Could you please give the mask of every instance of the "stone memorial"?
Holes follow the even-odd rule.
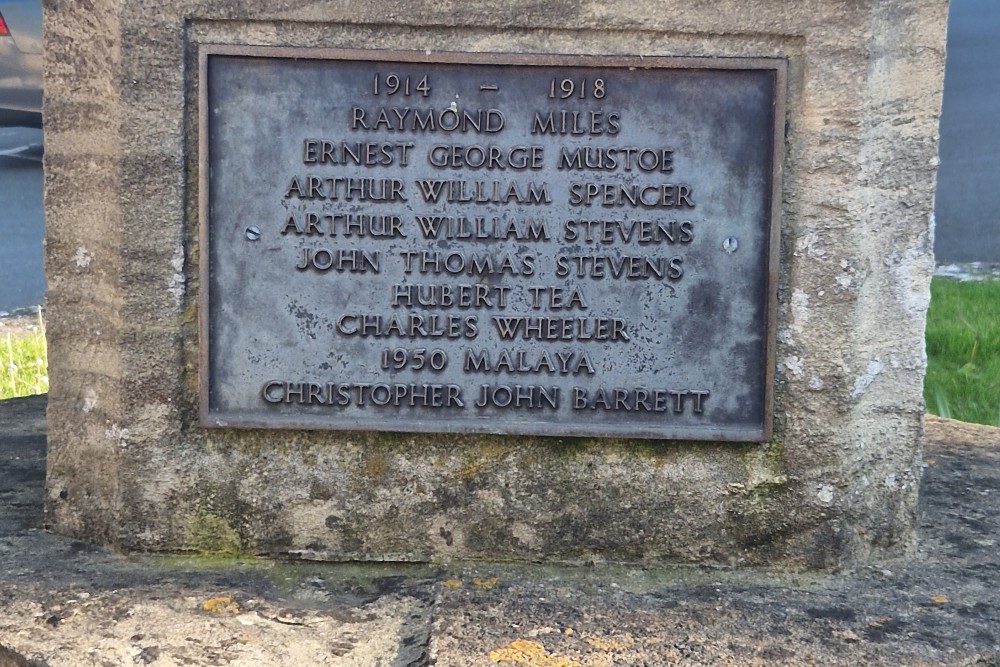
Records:
[[[47,514],[53,531],[130,550],[252,553],[324,560],[518,559],[569,562],[694,562],[822,568],[906,550],[912,543],[922,440],[923,329],[932,268],[932,212],[947,4],[930,0],[606,5],[572,2],[298,4],[290,8],[183,1],[151,11],[132,0],[100,0],[87,9],[61,5],[46,11],[46,194],[50,376]]]

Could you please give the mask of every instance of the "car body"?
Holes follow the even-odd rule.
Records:
[[[41,0],[0,0],[0,91],[0,126],[42,127],[42,15]]]

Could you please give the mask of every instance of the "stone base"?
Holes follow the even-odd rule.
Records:
[[[764,564],[819,568],[912,548],[922,434],[923,331],[932,269],[931,224],[947,6],[944,0],[781,1],[691,3],[443,2],[298,3],[292,8],[186,0],[155,8],[130,0],[99,0],[84,7],[61,3],[46,10],[46,192],[49,356],[51,367],[47,515],[54,532],[130,550],[219,551],[340,560],[438,561],[457,557],[565,562]],[[197,45],[202,43],[403,50],[783,58],[789,63],[778,301],[774,437],[764,445],[566,438],[208,430],[198,426],[198,257]]]

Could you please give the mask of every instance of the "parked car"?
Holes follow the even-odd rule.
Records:
[[[42,17],[41,0],[0,0],[0,126],[20,126],[41,128],[42,123]]]

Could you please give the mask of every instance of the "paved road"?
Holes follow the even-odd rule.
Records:
[[[948,53],[941,127],[941,162],[938,179],[936,213],[937,231],[935,249],[938,263],[967,262],[1000,262],[1000,3],[996,0],[952,0],[949,21]]]
[[[41,158],[42,152],[42,131],[20,128],[0,128],[0,225],[0,314],[23,308],[29,308],[43,303],[45,288],[43,261],[44,218],[42,207],[43,184]]]

